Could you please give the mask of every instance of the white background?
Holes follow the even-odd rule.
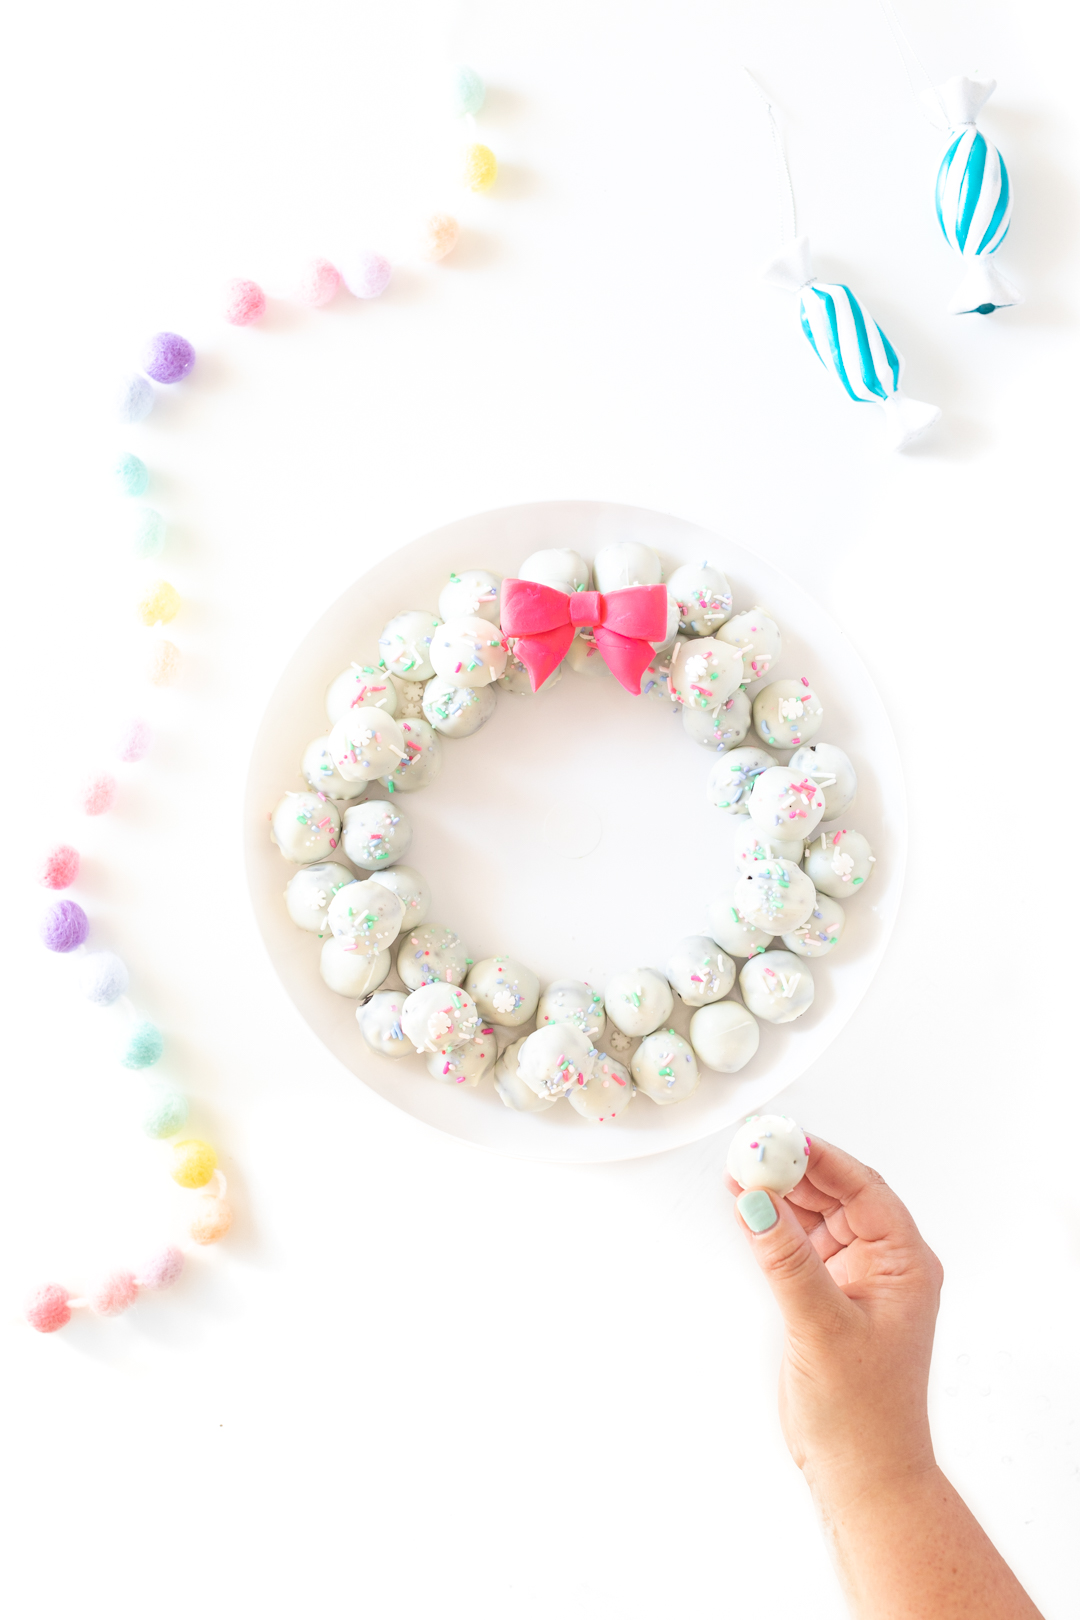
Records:
[[[437,4],[68,2],[8,17],[0,94],[4,162],[3,371],[5,1015],[2,1165],[5,1552],[0,1589],[12,1614],[67,1615],[79,1601],[121,1615],[321,1614],[632,1617],[843,1612],[804,1487],[781,1445],[774,1405],[779,1327],[718,1182],[724,1139],[627,1166],[565,1171],[486,1156],[394,1112],[328,1057],[279,992],[247,910],[238,815],[249,744],[271,684],[311,621],[368,563],[435,525],[479,509],[537,498],[600,497],[672,512],[734,536],[797,576],[844,624],[878,680],[908,769],[913,839],[906,903],[882,973],[845,1035],[782,1101],[786,1111],[877,1165],[910,1203],[948,1272],[931,1396],[941,1460],[1049,1616],[1071,1613],[1070,1540],[1078,1506],[1075,866],[1075,453],[1077,226],[1074,22],[1063,1],[906,3],[903,16],[934,78],[980,67],[1001,81],[983,125],[1005,150],[1017,201],[1001,264],[1029,291],[1025,307],[982,320],[943,313],[957,272],[931,216],[938,136],[921,115],[880,12],[870,1],[480,0]],[[87,1287],[104,1265],[133,1263],[175,1216],[158,1148],[137,1130],[140,1082],[115,1067],[121,1024],[76,999],[69,963],[39,949],[32,858],[55,835],[80,844],[94,937],[133,964],[133,996],[167,1031],[169,1070],[195,1097],[194,1125],[219,1144],[239,1215],[228,1243],[120,1321],[83,1320],[46,1339],[17,1322],[21,1294],[47,1277]],[[756,283],[778,234],[774,154],[739,64],[752,66],[782,105],[799,209],[822,274],[851,282],[907,358],[909,391],[944,408],[935,437],[901,459],[883,450],[878,411],[850,405],[801,343],[791,302]],[[147,694],[131,606],[139,581],[107,470],[122,445],[146,456],[171,534],[163,569],[182,592],[183,686]],[[224,328],[220,283],[244,273],[283,293],[305,258],[371,242],[403,261],[392,290],[378,305],[275,310],[259,330]],[[138,431],[117,432],[109,401],[146,332],[182,330],[200,349],[198,370]],[[463,59],[493,87],[478,129],[504,165],[495,193],[462,201],[452,181],[462,134],[438,109],[438,84]],[[116,815],[85,825],[71,808],[76,781],[134,709],[158,728],[151,760],[126,775]],[[408,259],[416,224],[433,204],[460,208],[462,247],[440,268]]]

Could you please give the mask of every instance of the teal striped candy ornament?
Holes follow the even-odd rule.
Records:
[[[935,201],[938,222],[947,243],[962,259],[966,272],[949,305],[949,312],[989,314],[996,309],[1022,303],[1022,296],[997,267],[993,258],[1008,232],[1013,204],[1008,172],[998,149],[975,125],[976,116],[995,89],[997,82],[957,76],[932,91],[949,122],[949,143],[938,171]]]

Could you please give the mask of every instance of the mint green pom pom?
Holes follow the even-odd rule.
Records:
[[[133,544],[136,555],[143,559],[154,558],[160,554],[164,546],[166,527],[163,517],[154,509],[144,506],[136,513],[133,531]]]
[[[181,1093],[174,1091],[162,1091],[154,1100],[143,1121],[143,1127],[146,1134],[155,1139],[166,1138],[179,1132],[187,1121],[189,1109],[187,1100]]]
[[[485,87],[484,82],[475,70],[467,66],[462,66],[457,69],[454,87],[454,95],[456,110],[462,115],[475,115],[481,110],[485,99]]]
[[[149,481],[149,471],[145,463],[136,454],[126,453],[119,458],[115,468],[115,475],[124,494],[133,497],[141,496],[146,492]]]
[[[132,1069],[140,1069],[149,1067],[156,1063],[162,1055],[164,1043],[160,1030],[152,1023],[144,1020],[137,1025],[132,1032],[121,1060],[123,1066]]]

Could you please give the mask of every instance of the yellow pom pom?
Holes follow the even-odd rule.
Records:
[[[232,1221],[232,1209],[225,1200],[211,1195],[205,1195],[199,1199],[189,1227],[190,1235],[195,1242],[204,1245],[212,1244],[222,1239],[230,1228]]]
[[[164,639],[155,643],[147,668],[147,676],[150,682],[157,686],[171,685],[178,676],[181,660],[180,650],[171,642]]]
[[[205,1186],[213,1175],[217,1162],[215,1150],[208,1144],[196,1139],[189,1139],[176,1144],[173,1149],[173,1178],[181,1186],[192,1189]]]
[[[174,586],[164,580],[156,580],[149,585],[138,600],[137,607],[140,616],[146,626],[152,626],[157,623],[169,623],[176,615],[180,606],[180,597]]]
[[[428,260],[437,261],[448,255],[453,249],[458,239],[459,229],[457,222],[452,216],[445,214],[435,214],[427,221],[421,247],[421,254]]]
[[[465,185],[474,192],[486,191],[493,185],[497,174],[497,162],[494,154],[486,145],[474,144],[467,149],[464,176]]]

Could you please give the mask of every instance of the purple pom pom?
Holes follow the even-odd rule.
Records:
[[[85,911],[74,901],[66,899],[58,902],[48,911],[42,923],[41,936],[46,948],[58,952],[70,952],[85,942],[89,932],[89,923]]]
[[[193,347],[186,339],[176,334],[164,332],[154,335],[149,341],[143,363],[143,369],[150,378],[162,384],[170,384],[181,380],[190,373],[195,362],[195,352]]]

